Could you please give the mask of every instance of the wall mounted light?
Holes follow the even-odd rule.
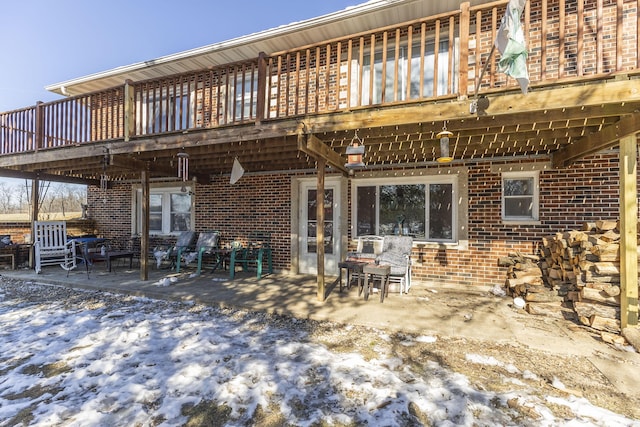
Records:
[[[347,161],[345,165],[346,168],[351,170],[364,167],[363,158],[365,150],[363,140],[358,137],[356,130],[350,144],[346,147]]]
[[[452,161],[453,157],[450,156],[449,147],[449,141],[451,136],[454,134],[446,129],[446,123],[445,121],[442,131],[437,134],[436,137],[440,142],[440,156],[436,160],[437,162],[442,163],[447,163]]]

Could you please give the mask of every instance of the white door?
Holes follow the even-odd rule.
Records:
[[[317,184],[316,180],[302,182],[300,186],[299,207],[300,228],[299,233],[299,272],[305,274],[317,274],[317,248],[316,244],[317,216]],[[338,263],[340,259],[340,217],[339,213],[340,187],[338,182],[327,180],[325,184],[324,211],[325,216],[324,233],[325,264],[324,269],[326,275],[338,275]]]

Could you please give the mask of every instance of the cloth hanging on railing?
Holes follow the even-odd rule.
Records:
[[[516,79],[520,85],[523,94],[527,94],[529,83],[529,77],[527,67],[527,60],[528,54],[523,30],[521,22],[521,16],[526,4],[526,0],[510,0],[508,4],[495,40],[495,45],[501,53],[501,58],[498,63],[498,70]]]

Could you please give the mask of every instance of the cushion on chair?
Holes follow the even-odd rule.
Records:
[[[183,231],[179,236],[176,242],[175,246],[179,248],[184,247],[188,247],[193,245],[196,239],[197,233],[194,231]]]
[[[384,236],[383,243],[383,247],[382,252],[395,252],[400,253],[406,255],[410,255],[412,248],[413,242],[413,238],[410,236]]]
[[[196,248],[200,249],[202,248],[209,249],[218,247],[219,235],[217,232],[204,232],[199,235],[196,245]]]
[[[390,275],[403,275],[407,272],[408,260],[407,256],[399,253],[389,252],[384,252],[375,259],[381,265],[387,265],[391,267]]]
[[[384,236],[383,243],[383,251],[375,260],[381,265],[389,265],[391,269],[390,275],[405,275],[408,270],[410,262],[409,258],[412,250],[413,238],[410,236]]]

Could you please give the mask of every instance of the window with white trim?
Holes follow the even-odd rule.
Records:
[[[449,81],[450,76],[456,76],[458,63],[449,59],[449,40],[441,40],[436,50],[435,41],[426,41],[424,49],[424,56],[419,42],[414,42],[409,51],[407,38],[403,37],[400,43],[398,54],[394,45],[387,47],[386,63],[383,64],[383,49],[377,49],[373,59],[374,63],[371,67],[371,56],[369,50],[363,55],[361,101],[362,105],[382,103],[382,94],[384,86],[385,102],[402,101],[406,100],[408,85],[410,99],[416,99],[421,96],[425,97],[440,96],[457,90],[457,80]],[[358,82],[358,59],[353,59],[355,66],[352,67],[352,80]],[[353,86],[352,91],[351,102],[354,107],[358,101],[357,86]],[[394,95],[394,77],[396,69],[398,79],[396,91]],[[456,59],[457,40],[454,43],[454,56]],[[420,77],[421,61],[424,65],[423,74]],[[385,69],[385,80],[383,83],[383,65]],[[409,68],[412,72],[407,76]],[[399,61],[396,65],[396,56]],[[373,91],[369,93],[372,85]]]
[[[168,187],[164,188],[155,188],[150,190],[149,201],[149,233],[166,235],[171,234],[175,234],[193,229],[193,214],[192,216],[193,205],[192,194],[189,187]],[[134,223],[134,233],[140,233],[142,228],[142,190],[138,188],[135,192]]]
[[[453,242],[457,240],[457,195],[457,177],[423,177],[412,179],[359,180],[354,185],[354,196],[355,204],[353,218],[356,236],[376,234],[381,236],[398,234],[409,235],[417,240],[439,242]]]
[[[187,85],[181,87],[166,89],[155,89],[145,92],[141,92],[138,96],[136,119],[141,125],[140,133],[144,134],[149,134],[162,133],[170,131],[190,129],[194,126],[194,111],[193,94],[189,95],[189,89]]]
[[[502,216],[503,220],[512,221],[537,221],[539,210],[539,175],[538,171],[531,171],[527,172],[505,172],[502,176]]]

